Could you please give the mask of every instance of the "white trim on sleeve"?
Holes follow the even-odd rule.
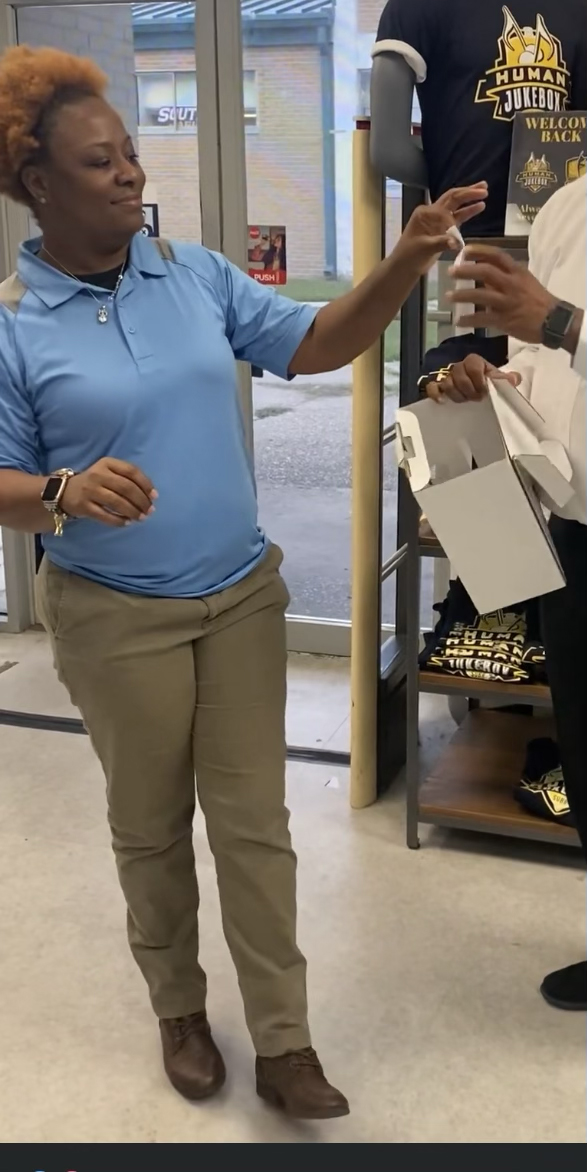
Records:
[[[389,52],[398,54],[404,57],[407,63],[411,67],[415,74],[417,83],[420,84],[426,80],[427,72],[427,65],[424,59],[418,51],[412,46],[407,43],[400,40],[390,39],[377,41],[372,50],[371,55],[374,57],[382,53]]]

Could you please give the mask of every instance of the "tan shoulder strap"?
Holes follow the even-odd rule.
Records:
[[[170,241],[164,238],[154,238],[154,242],[162,259],[169,261],[175,261],[175,256],[174,251]]]
[[[21,301],[27,291],[27,287],[23,283],[17,273],[14,273],[0,284],[0,304],[13,313],[16,314]]]

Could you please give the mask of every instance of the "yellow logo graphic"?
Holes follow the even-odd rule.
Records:
[[[517,174],[516,178],[516,182],[534,194],[541,192],[553,184],[557,184],[557,175],[552,171],[544,154],[538,160],[532,152],[522,171]]]
[[[566,165],[566,176],[565,181],[567,184],[579,178],[584,177],[587,173],[587,158],[583,150],[580,155],[567,160]]]
[[[509,8],[504,6],[504,29],[498,43],[499,52],[494,65],[479,82],[475,99],[477,103],[494,102],[493,118],[510,122],[518,112],[541,110],[552,113],[566,109],[569,101],[570,74],[564,59],[561,42],[550,33],[541,14],[537,14],[535,27],[520,27]]]

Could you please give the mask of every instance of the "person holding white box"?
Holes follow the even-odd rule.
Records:
[[[474,303],[474,312],[464,312],[459,325],[496,329],[511,336],[510,355],[506,370],[543,419],[550,435],[565,446],[572,467],[574,495],[567,505],[553,513],[549,526],[567,581],[566,587],[542,597],[543,632],[567,797],[587,859],[587,743],[584,726],[587,713],[587,681],[582,654],[587,646],[587,430],[586,423],[587,329],[585,314],[587,283],[587,177],[582,177],[557,192],[538,215],[530,236],[530,269],[514,262],[506,252],[488,247],[468,246],[462,262],[451,271],[455,278],[476,281],[476,288],[452,291],[451,300],[458,305]],[[497,372],[480,356],[472,354],[452,368],[442,383],[428,383],[429,397],[463,402],[482,398],[487,392],[487,377]],[[540,991],[550,1004],[566,1010],[587,1010],[587,959],[546,976]]]

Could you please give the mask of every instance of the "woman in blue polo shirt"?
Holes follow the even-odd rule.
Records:
[[[165,1069],[176,1090],[194,1100],[218,1091],[226,1074],[206,1018],[206,979],[198,957],[198,892],[193,853],[194,775],[216,865],[225,933],[234,960],[257,1057],[257,1090],[265,1099],[298,1117],[323,1118],[347,1114],[347,1099],[327,1082],[309,1040],[304,960],[295,943],[295,868],[284,801],[285,613],[289,595],[279,573],[282,555],[258,527],[253,477],[243,438],[235,357],[284,377],[338,368],[376,341],[419,278],[447,245],[447,230],[483,209],[485,185],[449,193],[437,205],[419,210],[393,254],[357,289],[320,311],[280,298],[204,247],[182,244],[159,248],[141,234],[144,175],[120,118],[103,98],[107,80],[93,64],[56,51],[21,48],[7,52],[0,64],[0,191],[32,209],[43,236],[21,246],[17,272],[0,287],[0,525],[45,536],[38,598],[60,676],[81,712],[106,774],[109,819],[120,880],[127,904],[130,946],[147,982],[161,1031]]]

